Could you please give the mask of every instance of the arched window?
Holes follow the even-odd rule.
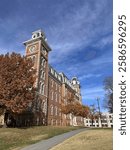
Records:
[[[46,61],[44,61],[43,68],[47,67],[46,66]]]
[[[59,116],[61,116],[61,109],[59,109]]]
[[[41,63],[41,64],[44,68],[45,64],[45,60],[42,56]]]
[[[53,90],[51,93],[51,100],[53,100]]]
[[[51,104],[50,110],[52,116],[53,114],[53,106]]]
[[[51,87],[53,87],[53,78],[51,81]]]
[[[41,93],[41,85],[42,85],[40,81],[39,86],[39,93]]]
[[[55,93],[55,100],[57,103],[57,93]]]
[[[59,93],[59,103],[61,103],[61,95]]]
[[[41,87],[41,94],[44,95],[44,84],[42,84]]]
[[[57,106],[55,106],[55,114],[57,117],[58,111]]]
[[[32,56],[32,58],[33,64],[35,61],[36,56]]]
[[[40,74],[41,79],[45,79],[45,73],[42,69],[41,72],[41,76]]]

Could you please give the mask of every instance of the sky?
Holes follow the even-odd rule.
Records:
[[[25,54],[25,48],[23,42],[31,38],[31,33],[36,30],[41,29],[46,33],[47,41],[50,46],[52,50],[49,55],[49,63],[59,72],[64,72],[70,80],[73,76],[77,76],[80,82],[81,86],[82,102],[86,105],[90,105],[94,104],[97,106],[96,98],[99,97],[101,110],[104,111],[103,105],[105,97],[105,92],[103,88],[103,82],[106,77],[112,76],[113,72],[113,26],[112,20],[113,10],[112,6],[113,2],[112,0],[1,0],[0,3],[0,54],[4,54],[13,51],[21,54]]]

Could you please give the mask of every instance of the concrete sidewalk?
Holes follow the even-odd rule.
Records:
[[[82,128],[84,129],[80,129],[76,130],[66,133],[56,136],[53,137],[49,139],[45,140],[43,140],[35,144],[33,144],[22,149],[20,150],[48,150],[58,144],[71,137],[83,131],[85,131],[89,129],[87,128]]]

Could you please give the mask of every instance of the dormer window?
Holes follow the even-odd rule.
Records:
[[[40,35],[40,33],[37,33],[37,37],[41,36]]]
[[[32,37],[32,39],[35,39],[37,36],[37,34],[33,34]]]

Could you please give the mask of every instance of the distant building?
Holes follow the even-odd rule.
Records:
[[[84,119],[84,125],[87,127],[111,127],[109,128],[113,127],[113,114],[109,113],[104,113],[101,115],[101,119],[94,119],[93,126],[92,124],[92,120],[89,118],[85,119],[87,118]]]
[[[82,100],[80,90],[80,84],[77,78],[78,77],[73,77],[70,81],[64,73],[59,73],[51,66],[49,64],[48,56],[51,49],[48,44],[46,38],[45,34],[40,30],[39,30],[32,33],[32,38],[29,40],[24,42],[25,48],[26,46],[26,56],[34,61],[34,67],[36,71],[37,78],[34,86],[38,88],[38,89],[35,101],[33,102],[35,115],[35,124],[39,125],[43,124],[44,125],[71,125],[72,123],[72,119],[71,115],[66,115],[62,113],[60,107],[62,103],[67,103],[66,96],[69,95],[73,94],[75,99],[75,101],[77,101],[82,104]],[[73,120],[73,124],[76,125],[80,125],[84,122],[83,121],[81,117],[75,117]]]

